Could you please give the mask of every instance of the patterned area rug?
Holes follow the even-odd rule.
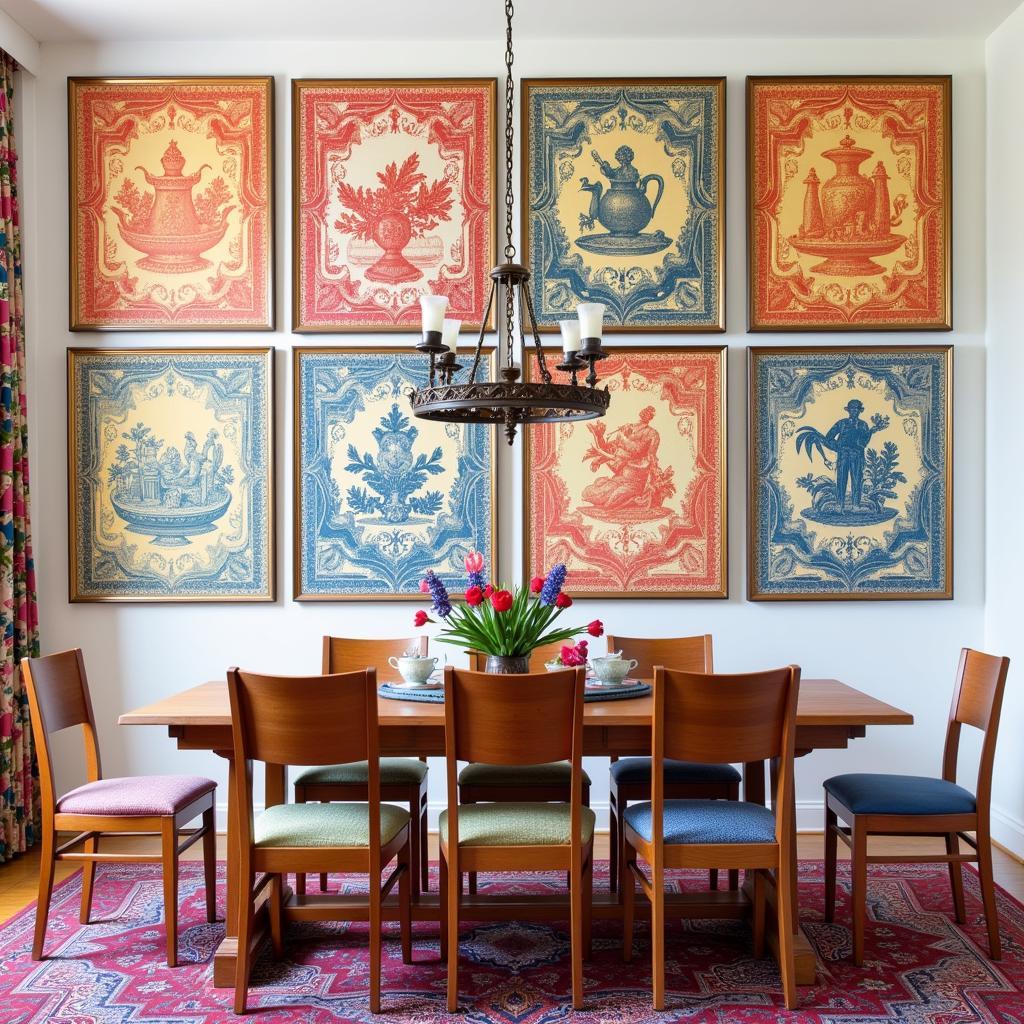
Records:
[[[619,924],[595,921],[594,961],[584,964],[587,1009],[573,1015],[569,1001],[569,943],[565,926],[508,922],[464,926],[460,962],[463,1016],[449,1018],[445,1011],[445,970],[439,962],[436,928],[425,923],[415,926],[414,966],[402,965],[396,926],[385,937],[383,1017],[367,1012],[365,924],[293,925],[289,930],[285,960],[275,963],[266,949],[254,971],[250,1010],[260,1021],[301,1022],[400,1020],[422,1024],[438,1020],[495,1021],[517,1024],[671,1021],[760,1023],[786,1020],[849,1024],[896,1020],[914,1024],[1024,1023],[1024,906],[1002,891],[998,895],[1004,947],[1004,960],[993,965],[984,954],[985,932],[976,874],[965,871],[969,923],[961,929],[952,920],[948,876],[943,866],[892,866],[871,868],[865,967],[851,964],[848,913],[849,873],[841,864],[838,921],[829,927],[822,922],[822,864],[804,861],[800,867],[802,918],[821,962],[816,987],[801,988],[800,1013],[791,1015],[782,1007],[777,969],[771,959],[754,959],[747,925],[737,922],[671,922],[667,933],[669,1009],[660,1015],[650,1009],[647,925],[637,924],[637,955],[632,966],[622,964]],[[29,958],[34,911],[25,910],[0,929],[0,1020],[28,1024],[46,1021],[64,1024],[222,1024],[233,1020],[230,991],[212,988],[210,960],[223,926],[205,924],[201,867],[182,864],[181,967],[165,967],[160,870],[152,865],[99,866],[92,926],[78,925],[79,874],[68,879],[55,890],[47,947],[51,959],[35,965]],[[514,882],[516,890],[557,891],[564,881],[553,874]],[[673,884],[697,888],[705,876],[680,872]],[[494,891],[511,891],[513,884],[493,875]]]

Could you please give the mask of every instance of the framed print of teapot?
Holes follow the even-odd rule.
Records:
[[[522,232],[525,263],[531,272],[532,298],[540,331],[556,331],[559,319],[571,316],[580,301],[606,304],[606,331],[724,331],[723,258],[724,208],[723,150],[724,78],[652,78],[648,79],[540,79],[523,81],[524,150]]]
[[[751,78],[747,78],[748,150],[749,327],[751,331],[947,330],[952,328],[950,241],[951,207],[950,76]]]

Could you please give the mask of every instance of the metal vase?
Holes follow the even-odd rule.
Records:
[[[529,672],[529,655],[516,656],[487,655],[484,671],[491,674],[524,674]]]

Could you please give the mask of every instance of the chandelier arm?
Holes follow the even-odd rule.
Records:
[[[482,319],[473,362],[469,378],[469,383],[475,383],[477,373],[481,359],[483,342],[488,322],[491,312],[493,304],[497,285],[496,281],[492,280],[485,311]],[[499,344],[500,342],[500,331],[499,333]]]
[[[532,297],[531,289],[527,286],[523,288],[529,320],[530,329],[532,333],[535,346],[540,373],[545,383],[552,383],[552,378],[550,372],[547,367],[546,360],[537,327]]]

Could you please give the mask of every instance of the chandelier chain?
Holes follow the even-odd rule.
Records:
[[[512,0],[506,0],[505,6],[506,24],[506,47],[505,62],[506,66],[505,147],[506,181],[505,197],[506,215],[506,242],[504,252],[506,259],[511,262],[515,257],[516,249],[512,241],[513,227],[513,209],[514,197],[513,193],[514,101],[514,83],[512,72],[514,57],[513,48],[512,25],[514,10]]]

